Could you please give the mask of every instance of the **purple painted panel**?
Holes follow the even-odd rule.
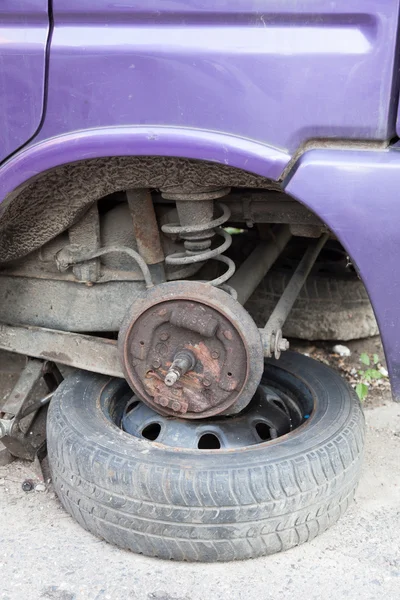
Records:
[[[0,10],[0,161],[24,144],[34,135],[40,124],[44,102],[45,60],[46,45],[49,27],[47,9],[47,0],[2,0]]]
[[[395,117],[391,112],[392,76],[399,0],[326,1],[270,0],[151,0],[140,2],[128,0],[53,0],[55,27],[51,48],[48,107],[41,139],[79,129],[124,125],[156,125],[196,128],[227,133],[261,142],[292,153],[303,141],[317,137],[383,139],[393,135]]]
[[[309,151],[301,159],[293,175],[286,185],[286,190],[317,213],[336,234],[355,262],[370,296],[379,325],[391,376],[392,389],[395,399],[400,400],[400,322],[399,313],[400,291],[400,204],[399,200],[400,180],[400,151],[392,150],[376,152],[326,151]]]

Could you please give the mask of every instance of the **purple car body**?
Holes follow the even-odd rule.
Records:
[[[400,127],[397,109],[399,92],[398,67],[399,0],[287,0],[148,0],[142,3],[131,0],[53,0],[50,13],[46,0],[4,0],[1,10],[0,39],[0,115],[1,135],[0,200],[14,196],[17,188],[44,171],[68,163],[96,157],[138,155],[161,155],[213,161],[246,170],[279,181],[283,189],[314,211],[331,228],[353,259],[368,290],[380,326],[395,398],[400,400],[400,226],[400,152],[396,142]]]

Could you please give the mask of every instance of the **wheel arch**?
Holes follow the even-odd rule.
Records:
[[[104,195],[131,187],[156,187],[180,185],[186,180],[192,185],[227,185],[227,181],[233,179],[232,185],[247,187],[269,187],[279,177],[290,158],[286,153],[249,140],[214,132],[166,127],[120,127],[82,131],[46,140],[25,149],[4,164],[0,171],[0,263],[26,255],[70,226],[91,204]],[[200,165],[197,173],[194,164]]]
[[[29,146],[6,162],[0,170],[0,202],[32,179],[55,167],[88,159],[124,156],[168,156],[214,162],[253,172],[270,179],[277,181],[290,160],[290,155],[283,151],[254,141],[218,132],[157,126],[151,127],[113,127],[78,131],[48,139]]]

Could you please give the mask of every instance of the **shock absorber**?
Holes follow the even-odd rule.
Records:
[[[235,264],[230,258],[223,255],[232,243],[232,236],[221,227],[230,217],[230,210],[224,203],[215,203],[220,215],[214,218],[214,201],[228,194],[231,188],[209,189],[203,188],[198,191],[185,192],[181,190],[171,189],[162,191],[163,198],[176,201],[179,223],[166,224],[162,226],[162,231],[167,234],[179,236],[184,242],[185,252],[171,254],[165,258],[165,263],[172,265],[185,265],[204,262],[210,259],[216,260],[225,264],[227,268],[223,274],[209,282],[212,286],[219,286],[226,282],[235,272]],[[223,242],[215,248],[211,248],[212,241],[215,236],[223,238]]]

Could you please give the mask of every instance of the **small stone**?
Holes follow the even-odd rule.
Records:
[[[0,478],[0,486],[4,486],[5,484],[5,478]]]
[[[382,366],[380,366],[378,370],[379,370],[379,371],[384,377],[388,377],[388,372],[386,368]]]
[[[343,345],[337,344],[339,345],[335,345],[332,349],[333,353],[338,354],[338,355],[343,357],[347,357],[351,356],[351,352],[349,348]]]
[[[46,487],[44,483],[38,483],[37,485],[36,483],[35,490],[37,492],[44,492],[46,491]]]
[[[34,488],[33,482],[30,480],[25,480],[22,484],[22,490],[25,492],[31,492]]]

